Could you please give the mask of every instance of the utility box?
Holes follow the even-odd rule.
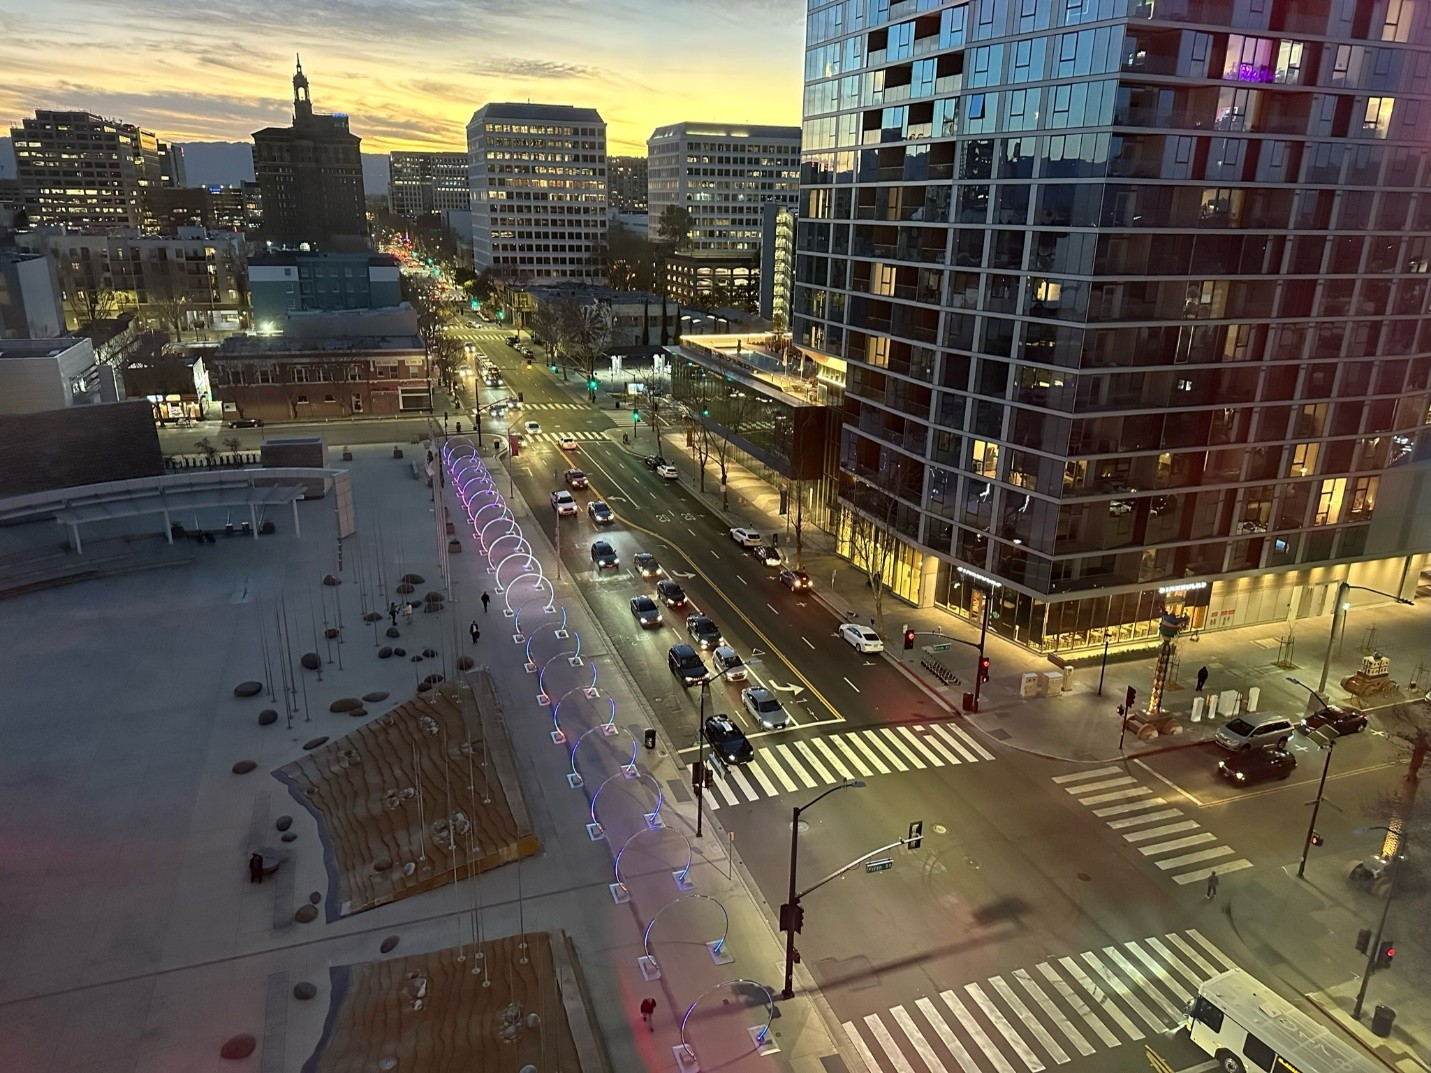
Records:
[[[1040,676],[1038,672],[1025,672],[1021,677],[1020,696],[1025,699],[1035,698],[1040,695]]]
[[[1193,697],[1191,713],[1191,720],[1195,723],[1202,721],[1206,705],[1205,699],[1201,696]]]
[[[1041,694],[1045,696],[1057,696],[1063,691],[1063,673],[1058,671],[1042,672],[1041,679]]]
[[[284,438],[263,439],[260,450],[261,465],[266,468],[285,468],[289,467],[324,468],[328,465],[326,446],[322,437],[290,437]]]
[[[1073,687],[1074,672],[1074,668],[1070,666],[1062,669],[1062,682],[1061,691],[1066,692],[1071,691]]]

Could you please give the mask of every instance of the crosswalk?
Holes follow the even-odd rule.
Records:
[[[608,439],[605,433],[600,431],[581,430],[568,433],[564,432],[550,432],[544,431],[538,434],[524,436],[527,443],[544,442],[556,445],[563,436],[569,435],[581,442],[599,442]]]
[[[705,802],[711,809],[740,804],[784,793],[830,785],[847,779],[992,760],[994,756],[962,729],[949,723],[880,727],[782,742],[772,736],[758,740],[754,759],[748,764],[728,767],[723,778],[717,778]]]
[[[1217,837],[1170,802],[1116,765],[1054,777],[1053,781],[1091,810],[1114,831],[1179,885],[1204,881],[1213,870],[1220,875],[1250,867],[1252,862],[1236,856],[1233,848],[1217,842]]]
[[[924,997],[842,1024],[848,1037],[871,1071],[902,1073],[1034,1073],[1128,1043],[1162,1035],[1176,1028],[1199,984],[1236,965],[1196,928],[1112,945],[1046,961]]]
[[[589,412],[593,409],[589,403],[565,402],[533,402],[524,406],[524,410],[537,411],[575,411],[579,410]]]

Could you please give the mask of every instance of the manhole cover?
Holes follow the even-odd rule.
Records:
[[[1089,874],[1080,872],[1081,873],[1077,873],[1077,879],[1084,882],[1091,882],[1091,877]]]

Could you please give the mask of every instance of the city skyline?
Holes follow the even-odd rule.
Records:
[[[512,1],[402,0],[380,6],[357,5],[365,17],[349,22],[352,6],[224,2],[207,7],[201,22],[174,0],[155,0],[142,24],[91,0],[61,0],[39,12],[0,11],[0,65],[9,75],[0,89],[0,113],[7,126],[40,109],[80,109],[134,123],[173,141],[247,141],[255,130],[284,121],[291,112],[290,81],[295,53],[301,54],[318,110],[346,113],[366,152],[461,148],[470,114],[485,103],[502,101],[568,104],[600,110],[610,127],[609,153],[643,156],[647,137],[658,126],[683,120],[762,124],[799,123],[803,40],[803,5],[796,0],[738,3],[719,9],[687,2],[656,5],[647,0],[612,5],[573,0],[539,10],[561,13],[533,27],[534,6]],[[683,47],[689,41],[702,42],[698,52]]]

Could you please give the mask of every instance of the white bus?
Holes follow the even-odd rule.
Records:
[[[1191,1040],[1215,1059],[1223,1073],[1353,1073],[1385,1073],[1383,1066],[1334,1034],[1333,1030],[1315,1021],[1242,970],[1234,969],[1203,982],[1190,1006],[1186,1026]]]

